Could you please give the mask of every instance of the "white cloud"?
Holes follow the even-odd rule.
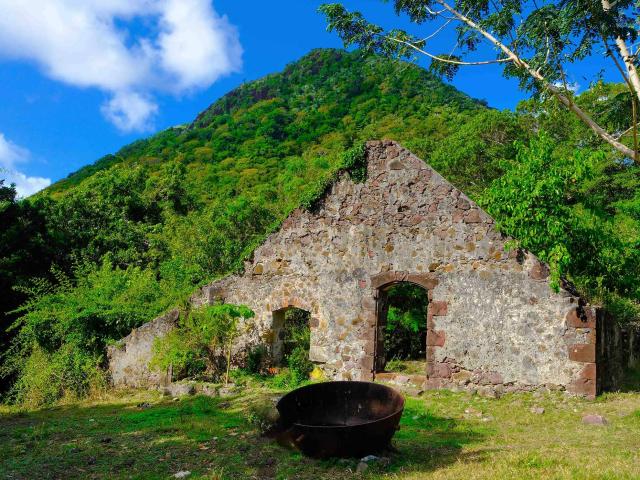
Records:
[[[0,57],[33,61],[51,78],[74,86],[98,88],[109,93],[111,97],[102,108],[104,115],[123,131],[147,129],[157,108],[149,95],[154,92],[171,92],[177,95],[197,88],[206,88],[221,76],[240,70],[242,52],[237,31],[224,16],[218,15],[209,0],[39,0],[36,7],[33,2],[22,0],[0,0]],[[132,20],[145,27],[132,28]],[[124,105],[127,100],[133,101],[135,105]]]
[[[567,82],[566,84],[566,89],[574,93],[578,93],[579,89],[580,91],[581,85],[577,82]],[[565,84],[562,82],[558,81],[553,83],[555,87],[564,89],[565,88]]]
[[[158,39],[161,61],[163,68],[177,77],[179,89],[207,86],[226,73],[239,70],[242,52],[235,29],[225,17],[219,17],[212,8],[209,0],[194,0],[186,2],[182,0],[166,0],[161,22],[162,32]]]
[[[51,179],[42,177],[32,177],[18,171],[2,171],[0,168],[0,179],[5,179],[5,185],[15,184],[18,197],[27,197],[51,185]]]
[[[28,158],[29,154],[28,150],[25,149],[16,145],[5,138],[4,134],[0,133],[0,167],[7,169],[12,169],[16,164],[24,161]]]
[[[159,108],[153,101],[137,93],[131,92],[117,92],[110,100],[102,105],[101,110],[104,116],[122,131],[143,130],[150,128],[150,120]]]
[[[50,185],[51,179],[40,177],[31,177],[16,169],[16,164],[27,162],[30,156],[29,151],[9,141],[5,138],[4,134],[0,133],[0,179],[5,180],[5,184],[10,184],[14,183],[19,196],[26,197]]]

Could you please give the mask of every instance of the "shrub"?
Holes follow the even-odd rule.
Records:
[[[365,181],[367,173],[366,150],[366,146],[364,142],[358,142],[357,144],[340,154],[339,159],[338,168],[327,174],[322,175],[319,179],[314,182],[303,192],[300,203],[302,207],[309,209],[313,209],[317,203],[324,195],[340,175],[343,172],[348,172],[355,183],[361,183]]]
[[[427,306],[428,302],[427,293],[422,287],[408,283],[400,283],[391,287],[386,293],[389,305],[384,332],[384,348],[388,361],[395,360],[424,359],[425,354]]]
[[[255,346],[250,349],[247,355],[246,364],[246,368],[249,373],[258,374],[262,373],[266,365],[268,360],[269,354],[268,350],[264,344],[260,344]]]
[[[271,385],[275,388],[280,389],[289,389],[298,387],[305,383],[309,381],[309,377],[301,377],[298,373],[293,370],[288,368],[283,368],[279,373],[275,375],[271,381]]]
[[[482,202],[496,219],[496,225],[503,232],[518,240],[514,244],[525,248],[550,264],[552,285],[557,289],[564,277],[575,283],[581,293],[594,303],[603,303],[621,321],[638,319],[640,291],[637,272],[640,266],[640,250],[638,246],[638,215],[636,210],[638,203],[637,188],[637,172],[610,160],[601,152],[579,149],[569,153],[558,147],[550,135],[543,132],[528,145],[521,143],[516,144],[517,158],[512,162],[505,162],[503,176],[494,181],[484,194]],[[622,192],[621,184],[630,192]]]
[[[163,338],[156,339],[154,346],[154,354],[151,364],[153,368],[165,370],[171,365],[175,375],[179,378],[201,374],[210,379],[219,379],[224,371],[225,383],[228,381],[233,343],[241,333],[239,320],[253,318],[254,314],[248,307],[222,303],[200,307],[184,315],[178,327]]]
[[[310,338],[309,313],[301,309],[293,308],[285,311],[283,347],[284,360],[287,367],[274,378],[275,385],[279,387],[294,387],[308,380],[311,373],[314,367],[313,363],[309,360]]]
[[[124,269],[115,267],[106,259],[100,266],[88,263],[77,266],[72,277],[53,268],[52,274],[57,280],[37,279],[23,289],[30,299],[16,311],[21,314],[12,327],[16,335],[10,348],[2,354],[3,365],[0,369],[0,377],[15,377],[16,381],[9,395],[12,400],[33,406],[51,404],[65,397],[83,397],[104,383],[103,365],[105,345],[118,339],[140,324],[169,307],[173,301],[170,293],[163,291],[152,271],[135,267]]]
[[[517,144],[517,161],[505,164],[505,174],[493,182],[491,186],[485,193],[484,203],[488,206],[489,213],[495,216],[498,229],[517,238],[520,245],[536,254],[542,260],[550,264],[552,271],[552,285],[557,289],[560,283],[560,277],[565,274],[571,261],[571,256],[568,248],[571,232],[576,226],[575,218],[572,214],[568,199],[577,190],[576,186],[588,179],[591,174],[593,159],[577,152],[573,158],[556,159],[553,154],[554,144],[547,135],[542,134],[528,145],[521,143]]]
[[[287,358],[288,367],[294,381],[294,383],[301,383],[301,382],[309,379],[309,376],[314,367],[313,363],[309,360],[309,349],[308,345],[301,344],[296,346]]]

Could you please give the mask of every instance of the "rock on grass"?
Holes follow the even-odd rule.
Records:
[[[603,426],[608,424],[608,422],[605,417],[595,414],[588,414],[590,415],[585,415],[582,419],[583,424],[590,425],[598,425]]]

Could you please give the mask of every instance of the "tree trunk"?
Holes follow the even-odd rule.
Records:
[[[627,70],[628,79],[633,88],[634,92],[633,92],[640,100],[640,79],[635,65],[633,62],[633,58],[629,51],[625,41],[622,37],[618,36],[614,40]],[[606,13],[609,13],[612,7],[611,3],[607,0],[603,0],[601,1],[603,9]]]
[[[227,359],[226,357],[227,363],[226,368],[225,381],[225,385],[228,385],[229,379],[230,368],[231,354],[231,344],[228,345],[227,354]]]

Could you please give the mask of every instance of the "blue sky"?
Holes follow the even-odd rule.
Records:
[[[16,182],[20,193],[27,195],[134,140],[171,126],[188,122],[219,97],[243,82],[277,71],[315,47],[342,47],[337,35],[327,32],[324,19],[316,12],[321,0],[280,0],[269,2],[254,0],[116,0],[43,0],[36,10],[29,1],[0,0],[0,106],[0,177]],[[451,83],[471,96],[485,99],[495,108],[512,108],[526,95],[518,90],[516,83],[502,77],[498,66],[468,67]],[[362,10],[369,18],[389,26],[410,27],[405,20],[395,17],[389,4],[374,0],[354,0],[344,2],[350,8]],[[431,46],[436,53],[446,52],[456,43],[448,33],[438,37]],[[588,83],[579,76],[598,67],[592,63],[577,69],[572,80],[582,85]],[[491,58],[490,50],[478,54]],[[425,27],[423,31],[428,34],[433,28]]]

